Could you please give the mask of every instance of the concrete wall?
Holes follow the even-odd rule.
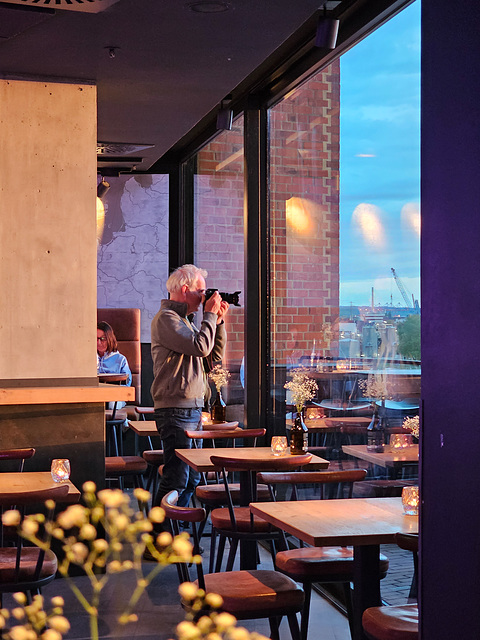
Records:
[[[96,377],[95,341],[96,277],[96,215],[95,211],[96,169],[96,87],[87,85],[0,80],[0,289],[2,293],[2,312],[0,316],[0,380]]]

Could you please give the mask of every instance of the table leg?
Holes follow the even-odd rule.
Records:
[[[255,540],[240,540],[240,570],[255,570],[257,567],[257,544]],[[252,482],[255,482],[255,474],[248,472],[240,472],[240,502],[241,506],[248,506],[252,500],[251,496],[254,494],[254,487],[252,487]]]
[[[354,582],[353,605],[353,636],[352,640],[366,640],[362,625],[362,615],[364,610],[369,607],[381,605],[379,570],[379,560],[380,550],[379,545],[367,545],[354,547]]]

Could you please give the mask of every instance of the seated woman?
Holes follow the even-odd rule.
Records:
[[[127,379],[124,384],[131,387],[132,379],[132,375],[126,357],[118,352],[118,347],[116,338],[112,327],[107,323],[102,321],[97,324],[97,373],[122,373],[127,374]],[[125,402],[117,402],[117,410],[125,406]],[[108,403],[108,408],[113,408],[113,403]]]

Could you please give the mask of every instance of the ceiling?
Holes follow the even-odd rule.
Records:
[[[98,141],[151,146],[142,150],[123,146],[109,150],[119,158],[109,165],[146,171],[195,125],[219,105],[220,101],[227,95],[307,21],[318,12],[319,0],[128,0],[12,0],[0,3],[0,77],[82,81],[94,83],[98,88]],[[131,160],[125,164],[125,154]]]

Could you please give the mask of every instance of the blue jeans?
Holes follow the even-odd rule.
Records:
[[[175,455],[175,448],[191,448],[192,440],[186,436],[185,430],[200,430],[202,425],[200,408],[165,408],[156,410],[154,415],[158,432],[163,443],[164,457],[164,464],[162,476],[154,502],[155,505],[160,505],[162,498],[173,489],[179,493],[178,506],[188,506],[193,493],[201,478],[201,474],[195,471]],[[200,439],[197,444],[201,445]]]

